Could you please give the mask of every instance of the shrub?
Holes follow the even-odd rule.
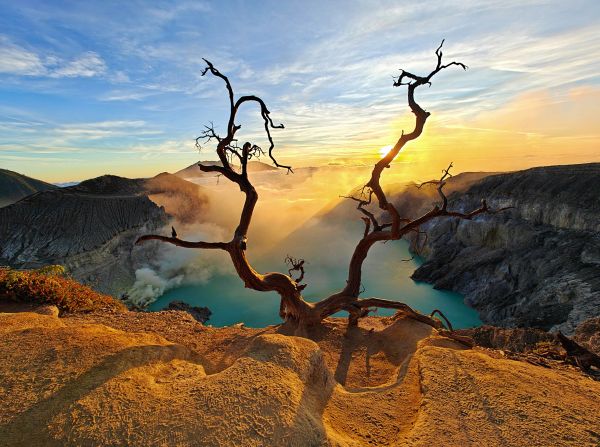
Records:
[[[125,305],[111,296],[99,293],[73,279],[66,276],[64,267],[59,265],[49,265],[36,270],[14,270],[7,267],[0,267],[0,298],[24,303],[43,304],[51,304],[57,306],[61,312],[75,313],[80,312],[89,312],[97,310],[118,311],[126,311]]]

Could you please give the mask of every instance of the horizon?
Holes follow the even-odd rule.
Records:
[[[464,2],[410,3],[398,6],[382,0],[375,9],[370,2],[311,4],[295,2],[277,6],[273,3],[233,2],[190,2],[85,4],[62,2],[53,6],[31,0],[14,4],[2,0],[0,44],[0,166],[51,183],[79,181],[107,174],[129,177],[149,177],[165,171],[175,172],[201,159],[210,159],[210,148],[198,154],[193,141],[210,120],[221,129],[226,115],[226,92],[220,80],[200,76],[204,56],[229,77],[237,94],[257,94],[267,103],[274,121],[287,127],[273,134],[279,160],[295,167],[371,164],[380,157],[380,149],[394,143],[411,119],[403,91],[390,85],[401,67],[418,73],[428,71],[434,64],[434,50],[445,37],[444,59],[464,62],[470,70],[452,69],[440,74],[429,89],[417,92],[420,101],[432,115],[421,139],[407,146],[394,161],[395,172],[413,180],[430,178],[453,161],[456,173],[475,171],[512,171],[536,166],[598,162],[600,135],[596,127],[600,90],[599,4],[591,1],[562,2],[541,0],[525,6],[515,2],[491,2],[483,6]],[[243,112],[241,137],[265,144],[252,109]],[[224,21],[232,24],[231,28],[219,29]]]
[[[85,181],[107,176],[113,176],[128,179],[149,179],[164,174],[175,175],[191,183],[198,184],[196,179],[190,178],[180,177],[177,173],[200,163],[212,162],[217,160],[200,160],[186,167],[173,172],[165,171],[150,173],[149,175],[140,177],[129,177],[108,172],[77,180],[53,181],[46,181],[39,178],[30,176],[25,172],[19,172],[8,169],[0,168],[0,170],[5,170],[37,180],[41,180],[53,185],[61,187],[65,187],[74,186]],[[535,165],[520,169],[506,170],[470,170],[455,172],[451,177],[458,177],[465,174],[486,174],[490,175],[503,174],[555,166],[574,166],[600,164],[600,161],[590,161],[590,162],[558,164],[552,165]],[[298,168],[294,168],[292,175],[298,170],[321,168],[371,168],[371,164],[340,165],[331,163],[323,165],[302,166]],[[419,182],[415,179],[393,175],[388,180],[388,184],[394,185],[407,183],[408,184]],[[272,166],[267,162],[260,160],[254,160],[249,163],[260,163],[268,166]],[[435,180],[437,177],[433,177],[429,180]],[[220,185],[216,182],[215,186]]]
[[[600,446],[600,0],[405,0],[222,0],[0,0],[0,334],[0,445],[23,446],[383,446]]]

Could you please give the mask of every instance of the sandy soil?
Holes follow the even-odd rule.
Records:
[[[344,320],[334,320],[302,337],[288,335],[285,327],[273,326],[262,329],[204,327],[182,312],[73,315],[62,318],[29,312],[0,314],[0,445],[31,446],[96,445],[169,446],[385,446],[389,445],[428,446],[600,446],[600,384],[572,369],[545,368],[502,358],[501,353],[467,348],[437,334],[430,327],[406,318],[365,318],[359,327],[347,332]]]

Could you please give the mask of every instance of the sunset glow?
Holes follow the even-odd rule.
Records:
[[[0,446],[221,446],[508,446],[600,446],[600,0],[86,0],[0,0]]]
[[[193,141],[205,124],[212,121],[222,131],[226,114],[226,93],[220,81],[200,76],[204,56],[226,72],[241,92],[259,94],[268,105],[273,120],[286,126],[272,133],[282,162],[301,166],[370,164],[414,124],[401,90],[392,86],[392,76],[397,76],[400,68],[424,74],[435,62],[432,53],[445,37],[444,58],[465,62],[470,70],[449,70],[416,95],[431,115],[422,138],[403,149],[393,166],[407,166],[427,159],[428,164],[412,165],[411,176],[437,172],[452,158],[456,170],[507,170],[539,165],[600,161],[600,137],[596,123],[600,101],[599,3],[580,1],[573,15],[573,4],[549,0],[526,5],[521,2],[489,1],[485,7],[471,2],[457,2],[450,8],[443,2],[381,2],[376,6],[359,2],[342,6],[336,2],[289,2],[285,4],[188,2],[157,4],[119,4],[112,2],[81,2],[65,5],[29,1],[17,2],[1,1],[3,13],[0,19],[0,166],[52,182],[78,180],[108,173],[136,177],[180,169],[211,153],[198,154]],[[241,137],[265,146],[260,123],[249,108],[243,112]],[[211,26],[240,17],[254,25],[245,29],[243,37]],[[296,17],[293,23],[280,17]]]
[[[380,148],[379,153],[381,158],[382,158],[392,149],[393,145],[387,145]]]

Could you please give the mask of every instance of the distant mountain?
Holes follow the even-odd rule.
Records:
[[[439,197],[435,188],[424,188],[418,189],[413,182],[391,184],[385,188],[388,199],[394,203],[401,216],[415,218],[421,213],[425,212],[424,205],[428,206]],[[356,208],[356,202],[341,197],[338,201],[329,204],[318,212],[314,217],[326,221],[330,224],[345,225],[350,222],[362,224],[358,218],[362,215]],[[491,172],[463,172],[448,179],[444,189],[447,195],[453,192],[464,190],[481,179],[497,173]],[[380,212],[375,204],[371,206],[376,214]]]
[[[80,183],[80,181],[70,181],[68,182],[60,182],[54,183],[55,186],[62,187],[67,187],[74,186]]]
[[[249,172],[275,171],[279,170],[278,169],[277,167],[258,161],[250,161],[248,164],[248,168]]]
[[[64,265],[75,278],[103,292],[117,295],[128,289],[134,281],[135,263],[132,253],[134,241],[141,233],[163,229],[174,216],[179,221],[192,221],[208,200],[200,187],[170,174],[164,173],[150,179],[130,179],[108,175],[84,181],[75,186],[42,191],[0,209],[0,265],[8,265],[19,268],[31,268],[54,263]]]
[[[219,161],[199,161],[189,166],[174,173],[177,176],[183,178],[190,178],[208,176],[213,176],[217,174],[211,173],[206,173],[200,170],[198,164],[209,166],[214,166],[212,165],[221,166],[223,164]]]
[[[209,166],[222,166],[221,161],[199,161],[173,174],[183,178],[190,178],[210,176],[215,176],[217,173],[207,173],[200,170],[198,164]],[[248,172],[256,172],[277,171],[278,168],[259,161],[250,161],[248,164]],[[237,165],[233,165],[237,172],[241,168]]]
[[[37,192],[50,190],[58,188],[57,186],[35,179],[26,176],[9,170],[0,169],[0,208],[16,202],[21,199]]]

